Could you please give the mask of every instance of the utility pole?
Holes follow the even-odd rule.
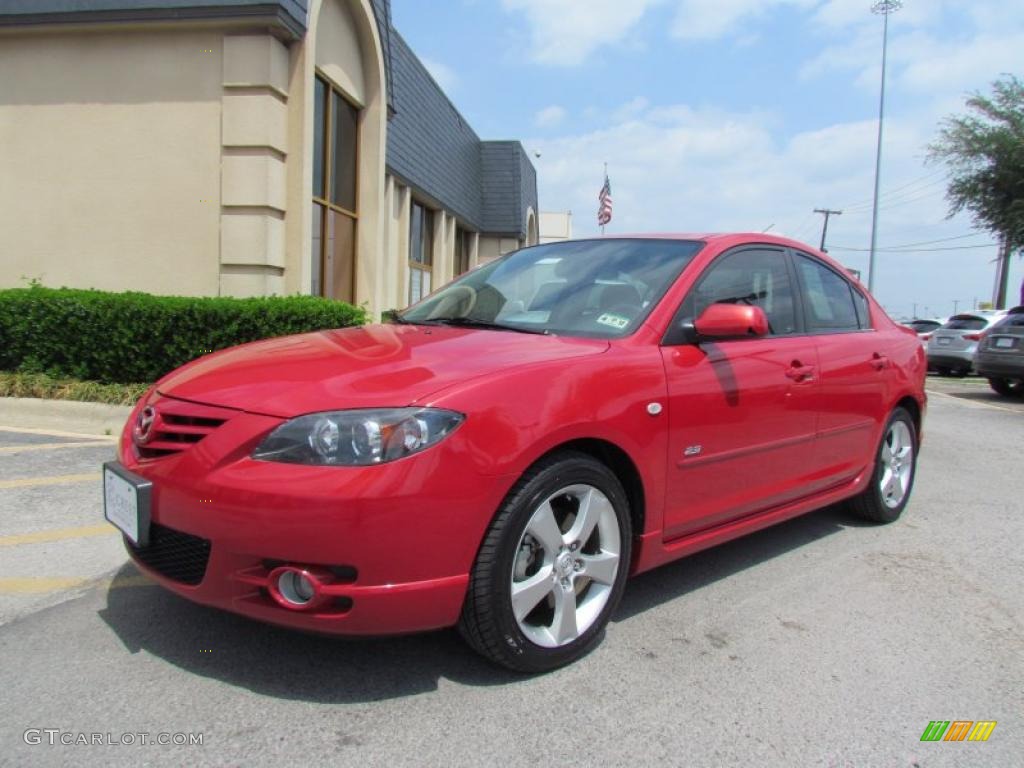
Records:
[[[953,301],[953,315],[956,315],[958,310],[958,305],[960,301],[961,300],[955,299]]]
[[[1006,296],[1008,287],[1009,269],[1009,261],[1010,251],[1006,237],[1002,235],[1000,242],[993,299],[993,307],[996,309],[1002,309],[1006,308]]]
[[[913,309],[913,319],[917,319],[918,318],[917,311],[917,304],[918,303],[914,302],[912,303]]]
[[[838,210],[822,209],[814,209],[815,213],[823,214],[824,217],[820,248],[821,252],[828,252],[825,246],[828,223],[830,215],[841,215],[842,211]]]
[[[875,256],[876,255],[878,204],[882,149],[884,115],[887,48],[888,15],[902,8],[902,0],[876,0],[871,7],[871,12],[884,16],[881,79],[875,174],[871,234],[871,243],[868,270],[868,288],[869,292],[873,290]]]

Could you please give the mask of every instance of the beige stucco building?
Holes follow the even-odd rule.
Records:
[[[474,264],[538,239],[536,175],[518,141],[481,142],[392,26],[388,0],[279,0],[275,2],[44,0],[32,3],[0,1],[0,288],[35,278],[48,285],[191,295],[317,294],[367,305],[374,313],[406,304]]]

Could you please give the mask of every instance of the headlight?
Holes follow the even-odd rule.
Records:
[[[298,417],[276,428],[251,455],[253,459],[300,464],[354,466],[371,465],[395,460],[423,450],[439,442],[452,432],[465,419],[462,414],[441,409],[421,408],[390,408],[325,412]]]

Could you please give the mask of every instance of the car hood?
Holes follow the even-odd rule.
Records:
[[[160,394],[201,403],[239,409],[284,418],[330,409],[415,405],[448,386],[515,367],[598,354],[609,349],[606,341],[440,326],[372,325],[364,327],[316,332],[261,341],[227,349],[196,360],[164,377],[156,386]]]

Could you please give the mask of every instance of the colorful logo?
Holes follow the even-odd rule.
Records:
[[[997,721],[930,721],[921,737],[920,741],[987,741],[996,725]]]

